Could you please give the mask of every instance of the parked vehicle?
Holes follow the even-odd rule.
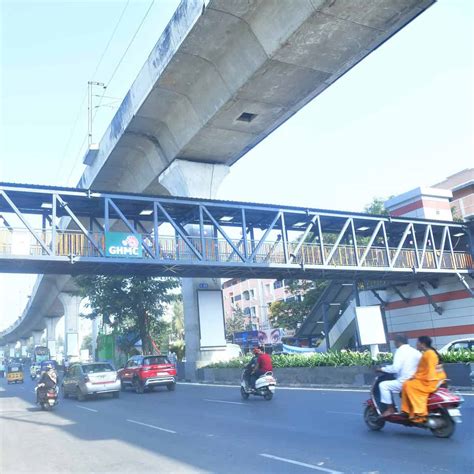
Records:
[[[275,392],[276,386],[276,381],[274,377],[272,372],[267,372],[263,375],[258,378],[255,383],[255,388],[248,386],[245,380],[244,373],[245,375],[245,370],[243,370],[241,378],[241,397],[245,400],[249,399],[249,395],[262,396],[268,401],[272,399]]]
[[[70,396],[76,397],[78,401],[83,401],[88,395],[111,394],[114,398],[118,398],[120,393],[120,381],[117,373],[113,366],[109,363],[103,362],[96,362],[94,363],[75,363],[70,366],[64,377],[62,384],[62,391],[64,399]]]
[[[145,390],[153,390],[154,387],[161,386],[166,386],[169,391],[175,390],[176,384],[176,368],[169,360],[167,356],[161,355],[146,356],[138,355],[129,359],[125,367],[118,371],[122,390],[124,391],[128,388],[133,388],[136,393],[144,393]]]
[[[6,374],[7,384],[16,383],[24,383],[23,365],[19,364],[11,364],[7,366]]]
[[[386,422],[400,424],[409,427],[415,427],[429,429],[436,437],[445,438],[449,438],[455,432],[455,423],[461,423],[461,413],[459,408],[464,399],[459,395],[451,392],[446,388],[440,387],[428,397],[428,417],[426,423],[414,423],[404,414],[398,413],[385,417],[381,417],[379,383],[390,378],[385,375],[381,375],[375,379],[374,383],[371,390],[371,398],[365,402],[364,419],[367,425],[371,430],[376,431],[381,430],[384,426]],[[394,405],[396,407],[395,399],[393,399]]]
[[[39,404],[43,410],[52,410],[53,406],[58,405],[58,390],[57,385],[55,388],[51,388],[47,390],[41,390],[37,387],[35,388],[37,396],[37,404]]]
[[[445,354],[452,351],[465,350],[469,350],[474,351],[474,338],[465,338],[463,339],[457,339],[448,343],[439,350],[439,354]]]

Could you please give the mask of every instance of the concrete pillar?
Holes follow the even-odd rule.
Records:
[[[46,336],[47,346],[50,352],[51,358],[55,358],[57,354],[57,339],[56,328],[58,323],[60,319],[59,317],[45,317],[46,329]]]
[[[80,353],[79,340],[79,313],[80,315],[79,307],[83,297],[68,293],[60,293],[59,298],[64,307],[65,329],[64,346],[65,350],[64,355],[66,357],[79,357]]]
[[[42,345],[41,344],[41,340],[44,331],[40,331],[38,330],[36,331],[32,331],[32,335],[34,347]]]
[[[215,198],[218,188],[229,172],[229,167],[225,165],[200,163],[182,160],[175,160],[159,178],[160,184],[166,188],[172,195],[208,199]],[[200,351],[200,344],[199,317],[198,311],[197,290],[201,288],[221,290],[220,279],[201,278],[197,279],[182,278],[182,288],[185,324],[186,362],[186,379],[196,380],[196,369],[205,364],[212,356],[212,351]],[[189,233],[193,233],[193,229],[187,229]],[[218,318],[225,318],[222,313]],[[225,340],[225,334],[222,339]]]
[[[20,356],[22,357],[26,357],[27,355],[27,350],[29,339],[30,338],[21,338],[20,341]]]

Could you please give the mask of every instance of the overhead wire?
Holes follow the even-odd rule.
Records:
[[[152,0],[145,13],[141,21],[122,55],[107,82],[99,99],[98,105],[95,108],[95,112],[92,118],[94,120],[105,96],[107,89],[114,78],[124,59],[129,50],[142,27],[152,8],[155,3],[155,0]],[[68,183],[76,168],[78,159],[81,157],[81,152],[86,140],[87,140],[87,134],[82,143],[74,164],[67,180]],[[127,7],[130,0],[126,4]]]
[[[88,91],[86,91],[83,97],[70,134],[66,143],[65,147],[61,156],[62,158],[59,166],[57,170],[55,179],[58,179],[63,168],[63,165],[65,161],[64,158],[70,146],[83,111],[84,106],[86,102],[88,94]],[[93,78],[99,69],[111,44],[120,25],[131,0],[127,0],[126,4],[125,4],[103,51],[97,63],[91,76],[89,77]],[[83,145],[81,144],[81,150]],[[75,159],[74,163],[77,161]]]

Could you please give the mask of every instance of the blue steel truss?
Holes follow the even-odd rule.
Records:
[[[22,273],[79,274],[83,273],[114,274],[167,275],[185,277],[299,278],[308,279],[322,278],[340,280],[392,280],[397,281],[420,280],[447,274],[467,274],[473,271],[472,230],[464,223],[412,219],[315,209],[249,203],[147,195],[110,193],[79,189],[0,183],[0,224],[0,271]],[[110,230],[142,235],[142,258],[126,258],[105,256],[105,236]]]

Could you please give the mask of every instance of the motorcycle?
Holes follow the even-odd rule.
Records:
[[[441,381],[435,392],[430,394],[428,400],[428,416],[426,422],[420,423],[416,423],[410,420],[405,414],[397,412],[388,416],[382,418],[381,413],[380,390],[379,385],[382,381],[391,379],[384,374],[375,378],[371,391],[371,398],[365,402],[364,419],[370,430],[377,431],[381,430],[384,426],[386,422],[398,424],[409,427],[414,427],[428,429],[437,437],[442,438],[449,438],[454,433],[456,424],[462,422],[460,407],[464,400],[460,395],[453,393],[445,387],[441,387],[445,381]],[[397,406],[392,393],[393,403],[397,411]]]
[[[39,390],[37,386],[35,389],[37,397],[37,404],[41,405],[42,410],[52,410],[53,407],[58,404],[58,397],[59,391],[58,386],[45,390]]]
[[[276,380],[273,376],[273,373],[270,371],[262,375],[256,380],[255,384],[255,388],[248,386],[245,379],[245,374],[246,370],[243,370],[241,378],[241,387],[240,387],[242,399],[247,400],[250,395],[261,396],[266,400],[269,401],[273,398],[273,394],[275,393],[276,385]]]

